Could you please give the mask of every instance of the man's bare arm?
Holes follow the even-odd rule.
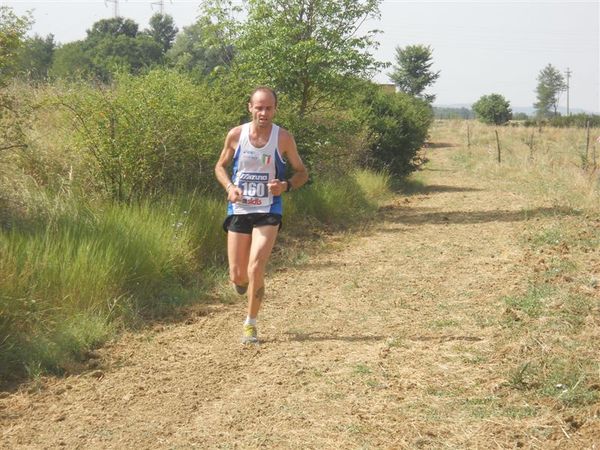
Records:
[[[236,202],[241,198],[242,194],[241,190],[236,186],[233,183],[228,174],[228,167],[233,159],[237,145],[238,145],[241,131],[240,127],[236,127],[229,131],[226,137],[223,149],[214,169],[216,177],[219,182],[227,192],[228,200],[232,202]]]

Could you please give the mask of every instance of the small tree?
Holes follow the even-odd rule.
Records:
[[[537,78],[538,82],[536,89],[537,102],[534,105],[536,111],[536,115],[541,118],[546,118],[552,115],[557,116],[558,103],[561,93],[566,90],[566,85],[563,74],[549,63],[545,68],[541,70]]]
[[[512,117],[512,113],[509,102],[500,94],[492,94],[485,96],[483,96],[471,106],[476,115],[476,117],[485,123],[497,125],[501,125],[507,123]]]
[[[389,74],[390,78],[396,85],[400,91],[422,99],[431,104],[435,99],[435,95],[424,94],[425,89],[432,85],[439,78],[440,72],[433,72],[431,69],[432,63],[432,50],[429,46],[419,45],[411,45],[404,48],[396,47],[396,63],[393,67],[393,71]]]
[[[415,170],[420,163],[417,153],[424,143],[427,137],[429,127],[433,120],[433,111],[427,102],[404,93],[387,93],[379,89],[367,97],[365,101],[369,115],[367,121],[371,135],[370,155],[367,165],[377,170],[385,170],[395,176],[404,176]]]
[[[16,68],[18,52],[24,42],[24,37],[32,22],[30,15],[22,16],[17,16],[9,7],[0,6],[0,86],[8,80]]]
[[[25,138],[25,131],[28,112],[21,104],[23,99],[6,89],[8,83],[15,73],[18,67],[18,54],[24,43],[24,37],[32,22],[30,15],[18,16],[10,8],[0,6],[0,152],[11,149],[26,147]]]

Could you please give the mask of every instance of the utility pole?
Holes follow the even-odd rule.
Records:
[[[151,7],[154,5],[158,5],[159,7],[159,11],[161,15],[164,15],[164,0],[159,0],[151,3]]]
[[[118,4],[119,0],[105,0],[105,5],[107,5],[107,3],[112,3],[114,4],[114,8],[113,10],[114,14],[114,18],[118,18],[119,16],[119,6]]]
[[[569,82],[571,74],[572,73],[569,68],[567,68],[566,73],[566,82],[567,100],[567,116],[571,115],[570,114],[569,109]]]

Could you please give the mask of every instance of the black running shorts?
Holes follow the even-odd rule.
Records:
[[[225,232],[229,231],[247,234],[251,234],[254,227],[258,227],[268,225],[279,226],[280,229],[282,225],[282,216],[278,214],[268,213],[249,213],[251,214],[231,215],[226,218],[223,224],[223,228]]]

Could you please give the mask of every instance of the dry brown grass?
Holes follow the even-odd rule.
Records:
[[[578,128],[528,128],[520,126],[495,127],[472,121],[438,121],[435,132],[439,139],[447,139],[458,144],[459,150],[455,156],[465,167],[481,175],[493,178],[501,182],[512,181],[521,192],[555,205],[596,211],[600,211],[600,144],[596,140],[600,135],[600,129],[590,129],[588,144],[586,130]],[[495,129],[499,134],[502,164],[497,163],[497,145]],[[466,144],[470,133],[470,147]]]

